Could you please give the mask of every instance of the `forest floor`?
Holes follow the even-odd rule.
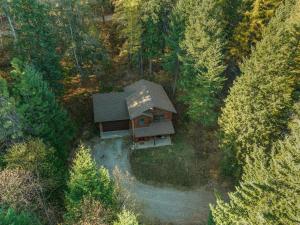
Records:
[[[208,184],[192,188],[176,188],[171,186],[153,185],[143,183],[135,178],[132,172],[129,160],[129,144],[125,139],[101,140],[97,137],[90,140],[88,143],[93,150],[93,155],[98,165],[108,168],[111,172],[116,168],[118,168],[125,178],[122,182],[122,184],[126,189],[130,191],[133,197],[141,207],[141,213],[143,216],[143,220],[147,221],[150,224],[198,224],[206,224],[209,212],[209,204],[213,204],[215,201],[214,191],[216,190],[220,193],[225,196],[228,190],[216,183],[208,183]]]

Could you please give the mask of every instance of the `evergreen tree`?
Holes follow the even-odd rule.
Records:
[[[49,9],[46,4],[36,0],[13,0],[11,1],[7,1],[7,10],[11,16],[13,15],[14,26],[17,27],[16,32],[16,41],[17,47],[15,55],[25,61],[33,64],[42,74],[45,80],[48,81],[51,87],[58,87],[59,85],[57,81],[62,78],[60,63],[60,57],[55,50],[58,46],[57,39],[55,36],[53,24],[52,20],[49,14]]]
[[[255,46],[257,42],[261,40],[262,36],[263,29],[266,27],[270,20],[274,15],[275,11],[279,5],[283,0],[254,0],[250,9],[245,12],[242,20],[235,29],[233,36],[233,40],[230,44],[231,46],[230,50],[231,54],[238,63],[242,62],[244,58],[249,56],[251,52],[251,48]]]
[[[67,212],[65,216],[66,222],[67,224],[71,224],[79,220],[80,220],[80,209],[81,203],[85,197],[89,197],[99,202],[106,208],[114,209],[116,203],[114,187],[113,182],[111,181],[107,170],[103,168],[97,169],[95,162],[92,159],[90,153],[90,149],[86,148],[85,146],[81,145],[78,150],[73,163],[68,184],[68,189],[65,196],[66,200],[66,206]]]
[[[173,95],[175,95],[176,88],[177,86],[177,82],[180,71],[180,65],[179,56],[181,52],[180,43],[182,42],[184,35],[185,26],[184,21],[181,15],[178,11],[179,11],[177,6],[175,6],[170,17],[170,22],[168,31],[165,36],[166,50],[166,51],[163,57],[163,66],[166,71],[170,74],[172,74],[174,78],[173,89]]]
[[[182,44],[182,47],[185,51],[182,57],[183,65],[183,72],[181,75],[180,81],[183,92],[182,99],[188,107],[187,112],[190,117],[193,121],[198,121],[207,126],[215,125],[218,116],[219,96],[223,87],[224,79],[222,76],[225,68],[223,64],[223,47],[224,43],[223,36],[223,28],[219,18],[222,10],[217,1],[213,1],[203,0],[196,5],[189,17],[188,25],[185,32],[185,38]]]
[[[165,45],[164,40],[164,34],[166,33],[167,21],[167,16],[169,12],[171,0],[166,0],[162,1],[156,0],[152,0],[148,1],[142,1],[142,21],[143,21],[142,25],[143,29],[142,38],[142,54],[146,59],[148,63],[149,67],[148,71],[149,75],[153,75],[153,63],[159,61],[163,53]]]
[[[291,132],[285,140],[275,143],[271,152],[271,158],[269,161],[269,155],[264,152],[264,149],[259,148],[254,151],[248,159],[244,170],[245,172],[241,183],[234,193],[229,194],[230,202],[226,203],[218,198],[216,207],[212,209],[214,220],[217,225],[245,224],[278,225],[284,224],[288,225],[292,225],[300,223],[299,213],[300,209],[300,198],[299,177],[300,169],[299,165],[300,159],[300,105],[298,102],[297,109],[297,114],[290,124]]]
[[[222,148],[225,152],[228,172],[235,171],[238,177],[240,172],[236,167],[237,162],[242,165],[246,155],[253,151],[254,146],[262,147],[268,149],[273,141],[279,138],[286,129],[287,119],[290,113],[292,99],[295,83],[295,78],[299,76],[299,71],[295,68],[299,68],[299,61],[295,60],[299,57],[299,39],[299,3],[296,6],[288,1],[278,11],[277,15],[272,20],[264,33],[264,37],[257,46],[251,57],[246,61],[242,67],[242,76],[238,78],[231,89],[225,105],[222,111],[222,115],[219,121],[222,133]]]
[[[0,208],[0,225],[39,225],[41,224],[39,220],[33,215],[31,213],[25,212],[16,212],[14,209],[10,208],[6,209]]]
[[[120,33],[121,37],[125,39],[125,43],[124,43],[121,54],[128,55],[130,65],[140,56],[141,46],[142,25],[141,22],[141,0],[117,0],[114,2],[115,8],[114,19],[120,28]]]
[[[8,89],[6,81],[2,78],[0,76],[0,153],[4,152],[9,146],[15,142],[17,142],[22,136],[22,128],[20,123],[19,116],[16,111],[14,98],[10,97],[9,94]]]
[[[174,96],[177,87],[177,83],[181,69],[180,55],[183,54],[183,50],[181,49],[180,45],[184,39],[184,35],[188,20],[189,14],[193,9],[196,2],[195,0],[178,0],[176,4],[173,8],[172,12],[169,17],[169,24],[168,29],[164,36],[165,42],[165,53],[163,56],[163,66],[166,71],[173,76],[174,81],[173,86],[173,94]]]
[[[68,114],[59,104],[56,99],[54,94],[51,91],[48,85],[43,79],[40,73],[31,66],[21,64],[23,63],[16,59],[12,63],[14,69],[13,70],[10,75],[15,79],[15,83],[13,87],[13,95],[16,100],[18,113],[22,116],[21,121],[24,128],[24,134],[42,138],[45,142],[50,144],[58,150],[58,156],[66,157],[67,154],[66,149],[67,145],[73,136],[74,130]]]

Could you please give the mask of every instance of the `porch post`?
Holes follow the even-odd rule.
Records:
[[[100,136],[102,136],[103,132],[103,127],[101,121],[99,124],[100,132]]]
[[[156,146],[156,137],[154,135],[154,146]]]

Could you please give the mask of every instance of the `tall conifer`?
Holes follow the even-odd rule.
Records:
[[[188,23],[185,33],[185,37],[181,45],[184,52],[181,58],[183,65],[183,71],[180,78],[181,87],[184,93],[182,99],[188,106],[187,112],[192,120],[201,122],[204,126],[210,126],[215,125],[217,119],[220,93],[223,87],[224,79],[223,74],[225,67],[223,63],[224,58],[223,53],[224,42],[223,35],[223,28],[221,20],[222,9],[216,1],[204,0],[197,3],[189,16]]]
[[[273,147],[271,153],[271,160],[262,148],[257,148],[248,158],[241,184],[236,188],[235,192],[229,194],[230,203],[226,203],[218,198],[216,207],[212,209],[214,220],[217,225],[245,224],[276,225],[292,225],[300,223],[299,210],[300,212],[300,180],[299,176],[300,172],[300,108],[298,102],[295,116],[290,124],[291,132],[285,140],[276,142]]]
[[[258,44],[251,57],[242,65],[242,75],[236,81],[231,89],[222,112],[219,122],[222,134],[222,148],[225,152],[227,160],[226,168],[230,171],[235,171],[239,173],[235,166],[236,162],[242,165],[245,158],[250,152],[254,151],[255,146],[262,147],[268,150],[272,142],[281,137],[285,131],[293,100],[293,94],[296,83],[296,79],[299,75],[299,61],[297,61],[300,52],[299,43],[300,38],[299,27],[299,3],[294,7],[294,1],[287,1],[278,10],[277,15],[273,18],[268,27],[263,33],[264,38]]]
[[[66,146],[74,135],[74,128],[67,113],[60,105],[57,101],[55,96],[49,87],[47,82],[44,81],[41,74],[32,66],[27,65],[16,59],[12,62],[13,68],[11,75],[15,81],[13,88],[13,97],[15,97],[17,104],[17,110],[20,116],[25,135],[30,135],[36,137],[42,138],[45,142],[50,144],[58,150],[59,152],[58,156],[67,157]]]

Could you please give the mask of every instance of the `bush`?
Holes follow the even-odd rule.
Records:
[[[23,211],[19,213],[14,210],[13,208],[9,208],[6,210],[5,210],[2,208],[0,208],[0,225],[39,225],[41,224],[39,220],[33,215],[30,213]]]
[[[51,191],[57,189],[59,185],[64,179],[64,174],[62,168],[62,164],[60,160],[55,156],[55,152],[54,148],[46,146],[41,139],[31,139],[26,142],[17,144],[11,147],[7,153],[4,158],[5,163],[7,164],[7,168],[12,168],[10,169],[19,168],[28,171],[32,172],[35,176],[39,177],[44,187]]]
[[[133,213],[129,211],[125,210],[122,211],[122,212],[118,214],[118,220],[112,225],[138,225],[138,221],[136,215]]]

